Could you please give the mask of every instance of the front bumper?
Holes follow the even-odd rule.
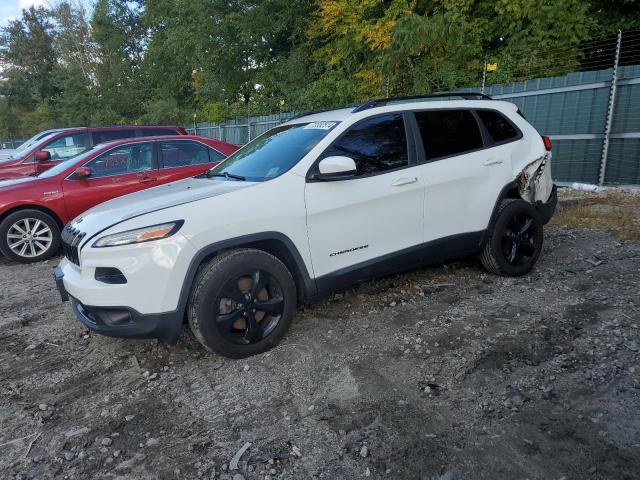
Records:
[[[182,317],[177,311],[157,314],[142,314],[128,307],[103,307],[85,306],[72,297],[71,304],[73,312],[80,321],[89,329],[106,336],[122,338],[158,339],[167,344],[176,344],[182,328]]]
[[[543,224],[547,224],[553,216],[555,212],[557,205],[558,198],[557,197],[557,187],[558,186],[554,185],[551,194],[546,202],[536,202],[535,206],[539,214]]]
[[[157,339],[169,344],[175,344],[181,332],[183,321],[182,314],[178,311],[153,314],[142,314],[129,307],[107,307],[87,306],[70,296],[64,285],[64,273],[58,265],[54,270],[54,279],[62,301],[65,302],[71,300],[72,311],[82,324],[91,330],[106,336],[122,338]]]
[[[111,248],[99,248],[83,247],[79,265],[64,258],[54,270],[55,281],[62,299],[69,299],[75,316],[88,328],[103,335],[125,338],[156,338],[167,343],[175,343],[181,333],[185,309],[179,300],[190,259],[195,255],[193,248],[180,233],[164,240]],[[105,269],[118,272],[120,276],[117,282],[110,281],[103,273]]]

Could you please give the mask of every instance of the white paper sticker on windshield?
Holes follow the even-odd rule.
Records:
[[[315,129],[328,130],[332,128],[338,122],[318,121],[320,122],[315,122],[307,124],[304,128],[305,129]]]

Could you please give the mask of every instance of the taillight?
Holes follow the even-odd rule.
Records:
[[[545,148],[547,151],[551,151],[552,149],[552,143],[550,137],[546,136],[542,136]]]

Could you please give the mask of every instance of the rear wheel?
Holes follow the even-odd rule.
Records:
[[[484,267],[489,271],[496,274],[511,276],[520,276],[529,272],[533,267],[538,259],[542,249],[543,241],[543,226],[537,211],[530,203],[520,199],[504,199],[500,205],[493,225],[480,257]]]
[[[198,274],[190,298],[188,313],[189,324],[196,337],[208,349],[225,357],[242,358],[266,351],[276,345],[285,335],[291,324],[296,305],[296,287],[290,272],[279,259],[263,251],[251,249],[241,249],[225,253],[214,258]]]
[[[60,239],[60,232],[57,222],[49,215],[38,210],[27,209],[10,214],[0,224],[0,249],[5,257],[21,263],[31,263],[47,259],[56,253],[59,247]]]

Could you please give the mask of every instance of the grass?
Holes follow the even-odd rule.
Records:
[[[612,191],[600,193],[579,192],[562,189],[560,193],[560,201],[555,215],[551,221],[550,226],[563,229],[596,229],[609,231],[617,237],[626,240],[640,240],[640,193],[636,192]]]

